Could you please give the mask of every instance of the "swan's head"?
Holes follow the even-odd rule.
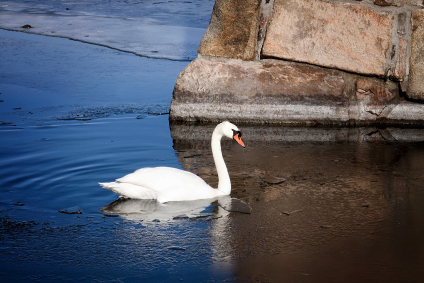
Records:
[[[227,121],[226,121],[224,122],[223,122],[217,126],[217,130],[219,128],[221,131],[222,135],[227,137],[233,139],[242,146],[245,147],[245,146],[242,140],[241,139],[242,134],[238,128],[238,127],[231,123]]]

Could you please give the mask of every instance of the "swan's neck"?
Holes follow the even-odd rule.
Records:
[[[213,132],[211,144],[212,148],[212,152],[217,171],[218,175],[219,182],[218,183],[218,190],[219,190],[225,195],[229,195],[231,191],[231,183],[227,168],[225,163],[223,157],[221,149],[221,140],[222,136],[216,128],[214,132]]]

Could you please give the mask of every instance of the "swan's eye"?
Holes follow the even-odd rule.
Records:
[[[242,134],[240,131],[232,130],[233,132],[233,137],[235,137],[238,133],[239,136],[237,137],[241,138]]]

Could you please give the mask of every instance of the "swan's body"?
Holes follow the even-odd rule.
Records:
[[[244,147],[241,137],[241,133],[235,125],[227,121],[217,125],[212,135],[211,143],[213,156],[218,174],[219,181],[217,189],[211,187],[202,179],[193,173],[168,167],[142,168],[115,181],[110,183],[98,183],[103,187],[125,197],[137,199],[155,199],[161,203],[173,201],[186,201],[212,198],[225,195],[229,195],[231,191],[231,183],[227,168],[224,161],[221,150],[221,138],[224,136],[235,139],[238,143]]]

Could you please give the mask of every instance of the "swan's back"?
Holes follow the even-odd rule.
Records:
[[[142,168],[111,183],[101,183],[102,186],[115,192],[125,197],[141,199],[156,199],[160,202],[194,200],[208,198],[212,198],[223,194],[220,191],[211,187],[202,179],[193,173],[169,167],[156,167],[154,168]]]

